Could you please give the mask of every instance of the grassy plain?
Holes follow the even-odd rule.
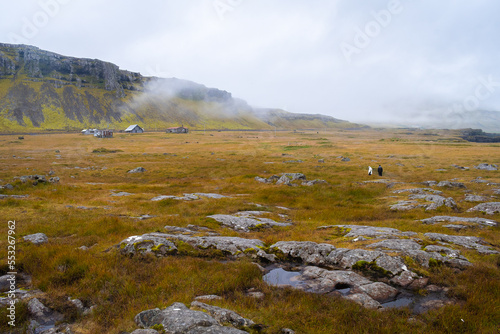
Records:
[[[30,195],[27,199],[0,199],[0,227],[1,271],[6,272],[7,220],[16,220],[18,241],[17,262],[19,270],[31,275],[33,287],[45,292],[47,305],[62,310],[74,321],[73,333],[118,333],[135,329],[134,316],[143,310],[168,306],[174,302],[190,303],[197,295],[218,294],[225,298],[214,303],[268,326],[264,333],[276,333],[283,327],[293,328],[297,333],[498,333],[500,321],[500,257],[495,255],[478,255],[475,251],[460,249],[475,266],[461,272],[444,267],[420,270],[428,275],[432,283],[447,286],[459,303],[415,316],[405,309],[369,310],[342,299],[267,286],[262,280],[260,270],[248,260],[226,261],[189,254],[160,258],[129,258],[121,256],[114,246],[129,236],[164,230],[165,225],[185,227],[189,224],[206,226],[224,235],[260,239],[269,244],[282,240],[326,242],[339,247],[354,248],[360,245],[319,227],[324,225],[351,224],[391,227],[408,231],[480,236],[493,245],[500,246],[499,226],[456,233],[439,225],[424,225],[416,220],[438,215],[479,216],[465,211],[476,204],[463,201],[464,190],[443,189],[446,197],[453,197],[459,206],[459,213],[443,208],[431,213],[418,209],[405,212],[392,212],[389,205],[406,196],[393,194],[394,189],[420,187],[415,182],[453,180],[465,182],[470,193],[493,196],[493,188],[484,184],[470,182],[478,177],[500,184],[500,172],[475,170],[472,166],[483,162],[500,164],[500,145],[469,143],[456,138],[450,132],[394,130],[333,131],[193,132],[186,135],[150,133],[132,135],[116,133],[113,139],[102,139],[76,134],[26,135],[22,141],[16,136],[0,136],[0,186],[11,182],[15,189],[0,191],[8,195]],[[243,235],[223,227],[205,216],[259,209],[255,204],[263,204],[273,218],[286,213],[294,224],[290,227],[251,232]],[[255,176],[267,177],[284,172],[302,172],[309,180],[324,179],[329,184],[291,187],[257,183]],[[158,195],[179,195],[197,192],[219,193],[232,198],[189,201],[165,200],[156,203],[149,200]],[[47,175],[51,170],[61,179],[59,184],[33,184],[12,180],[17,176],[37,174]],[[81,299],[86,306],[96,305],[92,315],[78,316],[68,305],[67,296]],[[382,178],[367,175],[368,165],[376,168],[380,163],[384,168],[384,178],[394,182],[393,189],[382,183],[364,183]],[[49,244],[36,246],[22,242],[22,235],[43,232],[49,237]],[[244,291],[249,288],[256,288],[266,293],[263,300],[246,297]],[[145,173],[128,174],[127,171],[140,166],[146,169]],[[133,218],[145,214],[155,215],[153,219],[141,220]],[[110,196],[121,191],[133,194],[125,197]],[[455,168],[452,164],[470,167],[467,171]],[[487,216],[500,222],[500,214]],[[2,319],[0,331],[8,328]],[[82,246],[91,247],[88,251],[78,250]],[[350,161],[341,161],[340,156],[349,157]]]

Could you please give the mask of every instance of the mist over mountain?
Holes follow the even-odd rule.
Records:
[[[276,109],[254,108],[243,100],[235,98],[229,92],[182,79],[149,77],[133,72],[122,70],[115,64],[95,59],[69,57],[25,45],[0,44],[0,131],[47,130],[74,130],[90,127],[106,127],[124,130],[129,124],[138,124],[150,130],[182,125],[200,129],[241,129],[308,128],[353,127],[357,125],[328,116],[318,115],[294,114]]]

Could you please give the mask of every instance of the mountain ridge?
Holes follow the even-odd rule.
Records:
[[[28,45],[0,44],[0,131],[53,130],[74,130],[90,127],[110,127],[118,129],[125,128],[130,124],[138,124],[147,128],[161,128],[183,124],[192,128],[233,129],[270,129],[277,127],[290,129],[307,128],[342,128],[357,127],[358,125],[329,116],[290,113],[279,109],[253,108],[246,101],[235,98],[229,92],[183,79],[150,77],[144,76],[139,73],[120,69],[116,64],[96,59],[71,57],[47,51]]]

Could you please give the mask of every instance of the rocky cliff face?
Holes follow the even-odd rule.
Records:
[[[136,123],[149,128],[159,128],[183,124],[192,127],[227,129],[268,129],[276,125],[289,128],[312,127],[311,119],[322,124],[340,122],[331,117],[316,115],[296,115],[282,111],[270,113],[257,112],[244,101],[236,99],[228,92],[189,81],[173,78],[168,79],[143,76],[139,73],[122,70],[115,64],[95,59],[68,57],[27,45],[0,44],[0,131],[22,131],[28,129],[38,129],[43,130],[80,129],[86,127],[110,127],[118,129],[125,128],[130,124]],[[301,121],[307,120],[307,126],[301,126]]]
[[[143,78],[140,74],[122,70],[117,66],[111,63],[98,60],[69,57],[62,56],[55,53],[42,50],[32,46],[22,45],[0,44],[0,79],[15,77],[20,74],[24,74],[34,82],[42,80],[53,84],[56,89],[66,85],[73,85],[79,88],[83,87],[102,88],[108,91],[114,91],[117,97],[124,97],[124,89],[133,90],[141,86],[143,82]]]

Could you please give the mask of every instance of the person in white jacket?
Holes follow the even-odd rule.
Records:
[[[372,175],[373,170],[371,166],[369,166],[368,171],[368,175]]]

